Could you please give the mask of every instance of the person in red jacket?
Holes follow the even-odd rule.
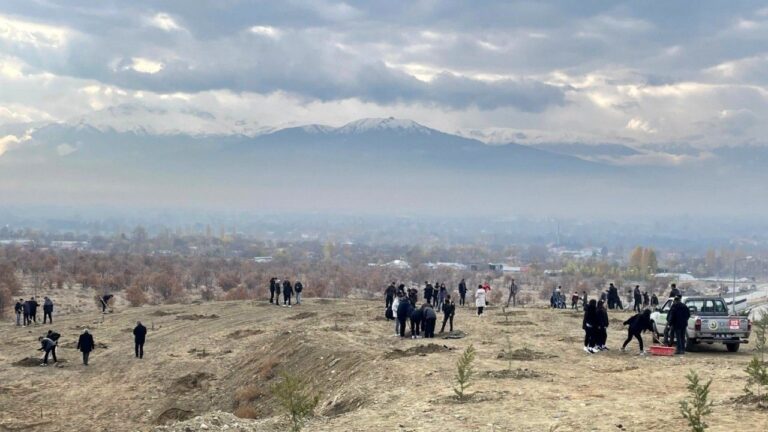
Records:
[[[486,306],[489,306],[490,304],[490,292],[492,289],[488,282],[485,282],[482,287],[483,289],[486,293],[485,300],[486,298]]]

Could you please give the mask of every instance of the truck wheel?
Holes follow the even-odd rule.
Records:
[[[726,344],[726,347],[728,351],[733,353],[738,352],[738,351],[740,347],[740,343],[729,343],[731,344]]]

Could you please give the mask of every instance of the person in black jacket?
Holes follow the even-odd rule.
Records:
[[[291,284],[289,280],[288,281],[287,279],[283,281],[283,290],[284,306],[292,307],[291,306],[291,297],[293,293],[293,289]]]
[[[432,305],[426,303],[422,305],[423,313],[425,338],[434,338],[434,332],[435,330],[437,317]]]
[[[651,296],[650,301],[651,308],[655,309],[656,308],[659,306],[659,300],[655,293],[654,292]]]
[[[419,338],[423,320],[423,308],[412,308],[410,314],[411,334],[411,338],[415,339]]]
[[[30,317],[30,311],[31,309],[30,300],[28,300],[23,302],[22,306],[23,310],[23,325],[26,326],[31,324]]]
[[[30,323],[33,322],[37,325],[36,316],[37,309],[39,305],[36,301],[35,298],[36,297],[32,297],[29,303],[30,305],[30,309],[29,313]]]
[[[274,303],[275,292],[277,289],[276,278],[272,277],[270,280],[270,287],[269,285],[270,293],[270,304]]]
[[[432,304],[432,300],[434,289],[432,285],[428,282],[425,282],[424,295],[424,299],[426,303],[431,304]]]
[[[447,297],[442,310],[444,314],[444,317],[440,333],[443,333],[447,322],[450,324],[449,331],[453,333],[453,320],[455,313],[456,307],[449,294]]]
[[[674,298],[682,295],[679,289],[677,288],[675,283],[673,283],[672,285],[671,283],[671,288],[669,296],[669,298]]]
[[[459,296],[460,296],[459,301],[459,305],[461,306],[465,305],[466,296],[467,290],[465,279],[462,278],[459,284],[458,288]]]
[[[400,297],[396,315],[399,325],[400,336],[401,338],[405,337],[405,329],[406,321],[410,316],[412,307],[410,302],[404,297]]]
[[[597,323],[595,347],[600,351],[604,351],[608,350],[606,345],[607,341],[607,328],[609,325],[609,319],[608,314],[603,301],[598,301],[597,306]]]
[[[141,322],[137,320],[137,324],[133,331],[135,341],[135,354],[136,358],[143,359],[143,355],[144,353],[143,348],[145,343],[147,330],[145,326],[143,326]]]
[[[416,307],[416,305],[418,301],[418,289],[414,288],[408,290],[408,299],[411,303],[411,307]]]
[[[599,351],[595,349],[596,333],[596,329],[598,325],[598,320],[596,300],[590,300],[585,310],[583,320],[582,327],[585,332],[584,347],[584,351],[590,353],[595,353]]]
[[[41,342],[41,346],[40,350],[45,351],[45,355],[43,361],[43,365],[47,365],[49,355],[52,356],[53,362],[57,363],[56,349],[58,342],[60,338],[60,334],[50,329],[45,336],[40,338]]]
[[[633,309],[635,312],[640,313],[642,309],[642,293],[641,293],[639,285],[636,285],[633,292],[633,298],[634,302]]]
[[[24,315],[24,307],[23,303],[24,303],[23,299],[19,299],[19,301],[15,304],[14,309],[14,310],[16,317],[16,325],[21,327],[22,323],[22,316],[26,322],[26,318]]]
[[[645,354],[643,347],[643,340],[641,334],[648,330],[652,330],[651,315],[651,311],[647,309],[631,317],[622,324],[628,327],[628,334],[627,338],[623,344],[621,349],[622,353],[626,350],[626,346],[630,343],[633,337],[638,340],[641,355]]]
[[[387,309],[391,308],[395,296],[397,292],[396,285],[395,287],[395,282],[393,282],[386,288],[385,293],[385,299],[386,307]]]
[[[89,357],[91,352],[95,349],[95,344],[93,336],[90,334],[87,328],[79,337],[77,345],[77,349],[82,352],[83,360],[83,365],[88,366]]]
[[[52,301],[48,296],[44,297],[43,309],[44,315],[44,319],[43,324],[45,324],[47,320],[48,321],[52,324],[52,314],[54,305]]]
[[[301,304],[301,296],[303,289],[303,285],[300,281],[296,281],[294,285],[294,289],[296,296],[296,303],[297,305]]]
[[[681,355],[685,354],[686,334],[688,325],[688,321],[690,318],[690,312],[687,306],[681,301],[681,297],[677,295],[669,312],[668,320],[676,341],[676,354]]]

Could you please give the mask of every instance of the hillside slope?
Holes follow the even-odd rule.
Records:
[[[72,431],[150,431],[162,424],[218,410],[260,418],[248,430],[285,430],[286,425],[267,390],[281,371],[297,372],[313,379],[322,395],[316,417],[306,429],[314,431],[433,430],[479,430],[542,431],[558,424],[560,431],[612,431],[622,424],[622,430],[636,431],[684,427],[676,404],[686,396],[684,376],[691,368],[714,378],[711,396],[716,402],[711,423],[713,431],[758,431],[768,420],[768,412],[751,410],[730,401],[742,391],[749,353],[728,354],[721,348],[709,348],[682,358],[638,357],[636,344],[631,345],[634,354],[617,351],[625,334],[620,327],[627,314],[612,314],[609,352],[590,356],[581,351],[581,314],[540,309],[517,310],[510,314],[508,324],[498,309],[491,309],[485,317],[477,318],[469,307],[458,312],[455,326],[468,334],[464,339],[402,340],[394,337],[391,323],[384,321],[379,302],[314,300],[290,309],[259,302],[219,302],[207,304],[121,308],[107,316],[88,310],[58,317],[54,328],[62,333],[60,367],[14,366],[26,357],[38,357],[36,337],[48,327],[17,328],[5,322],[0,329],[3,348],[0,354],[0,430]],[[471,402],[460,405],[453,400],[451,386],[457,357],[471,343],[478,349],[477,376],[470,391],[476,394]],[[87,369],[72,345],[83,326],[89,327],[102,347],[96,350]],[[150,327],[144,360],[134,359],[130,330],[138,319]],[[512,372],[505,375],[507,360],[497,358],[505,347],[508,334],[513,352]]]

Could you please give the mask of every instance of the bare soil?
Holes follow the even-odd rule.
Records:
[[[627,332],[614,322],[628,318],[630,313],[613,312],[608,341],[611,351],[589,355],[582,350],[581,315],[573,312],[531,308],[513,310],[509,321],[533,320],[537,325],[505,325],[499,309],[491,308],[485,317],[477,317],[473,307],[458,308],[453,326],[465,335],[459,340],[395,338],[393,322],[375,319],[383,314],[383,301],[308,299],[294,308],[264,307],[265,302],[217,302],[192,305],[129,307],[119,297],[112,314],[102,315],[90,301],[91,294],[65,290],[48,294],[61,305],[53,326],[15,327],[9,320],[0,323],[0,430],[64,431],[247,430],[284,431],[288,426],[269,389],[285,373],[296,373],[308,379],[321,395],[316,417],[306,426],[308,431],[536,431],[612,431],[687,430],[677,404],[687,396],[685,375],[692,369],[713,380],[710,396],[714,403],[709,432],[764,431],[768,421],[768,411],[741,397],[751,353],[749,344],[738,353],[729,353],[721,346],[707,346],[681,357],[640,357],[634,340],[625,354],[618,350]],[[477,350],[476,371],[467,402],[457,401],[452,390],[457,358],[471,343]],[[40,367],[39,337],[50,328],[62,334],[57,354],[63,367]],[[87,326],[98,344],[87,367],[81,364],[80,354],[74,347],[78,336]],[[144,360],[134,358],[132,327],[140,320],[149,328]],[[507,335],[511,341],[511,371],[507,357]],[[232,412],[257,420],[234,420]]]

